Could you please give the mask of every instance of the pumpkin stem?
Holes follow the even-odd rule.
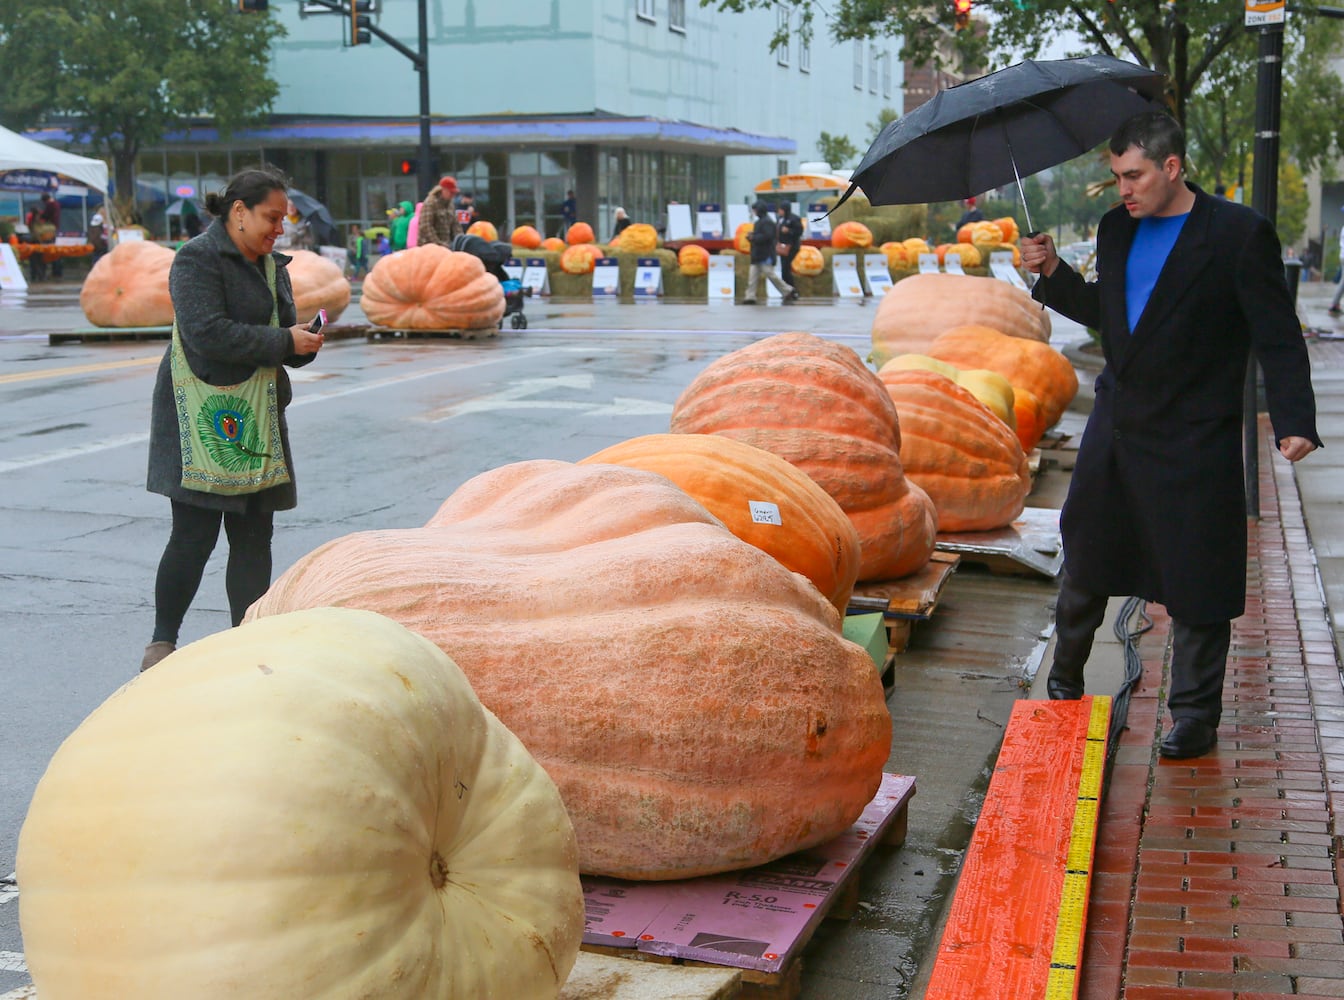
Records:
[[[429,870],[431,881],[435,889],[443,889],[448,880],[449,871],[445,860],[436,850],[431,857]]]

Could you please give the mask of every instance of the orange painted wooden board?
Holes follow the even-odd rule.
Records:
[[[1095,844],[1097,808],[1111,699],[1086,697],[1077,701],[1019,701],[1014,707],[981,813],[968,848],[926,996],[930,1000],[979,1000],[988,997],[1040,1000],[1075,997],[1092,857]]]

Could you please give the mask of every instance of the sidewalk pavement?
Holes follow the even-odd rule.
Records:
[[[1207,757],[1179,762],[1161,759],[1156,750],[1171,721],[1165,710],[1165,681],[1170,663],[1170,621],[1162,607],[1149,606],[1153,627],[1139,642],[1144,677],[1132,698],[1102,806],[1079,997],[1083,1000],[1262,1000],[1273,996],[1344,997],[1344,921],[1337,860],[1343,838],[1335,817],[1344,797],[1344,698],[1333,609],[1344,608],[1344,535],[1339,531],[1344,500],[1344,338],[1344,325],[1325,313],[1333,286],[1303,285],[1298,307],[1308,332],[1324,449],[1293,466],[1277,456],[1267,418],[1260,419],[1261,518],[1248,524],[1248,588],[1246,614],[1234,622],[1219,747]],[[1089,692],[1111,693],[1119,689],[1121,645],[1098,635],[1099,685],[1089,664]],[[1041,698],[1048,657],[1032,695]]]

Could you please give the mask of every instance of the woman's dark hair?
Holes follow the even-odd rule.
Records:
[[[243,169],[230,178],[223,192],[210,192],[205,195],[204,206],[211,215],[217,218],[224,217],[234,202],[241,201],[246,209],[250,209],[268,198],[273,191],[287,191],[290,185],[289,180],[277,167],[267,164],[257,167]]]
[[[1135,115],[1120,125],[1110,139],[1109,148],[1112,154],[1120,157],[1132,146],[1142,150],[1145,157],[1160,165],[1170,156],[1176,156],[1184,164],[1186,152],[1185,136],[1180,126],[1167,112],[1153,111]]]

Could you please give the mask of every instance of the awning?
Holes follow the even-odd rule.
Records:
[[[103,161],[69,153],[0,126],[0,172],[15,171],[36,171],[61,175],[100,191],[106,191],[108,184],[108,168]]]

